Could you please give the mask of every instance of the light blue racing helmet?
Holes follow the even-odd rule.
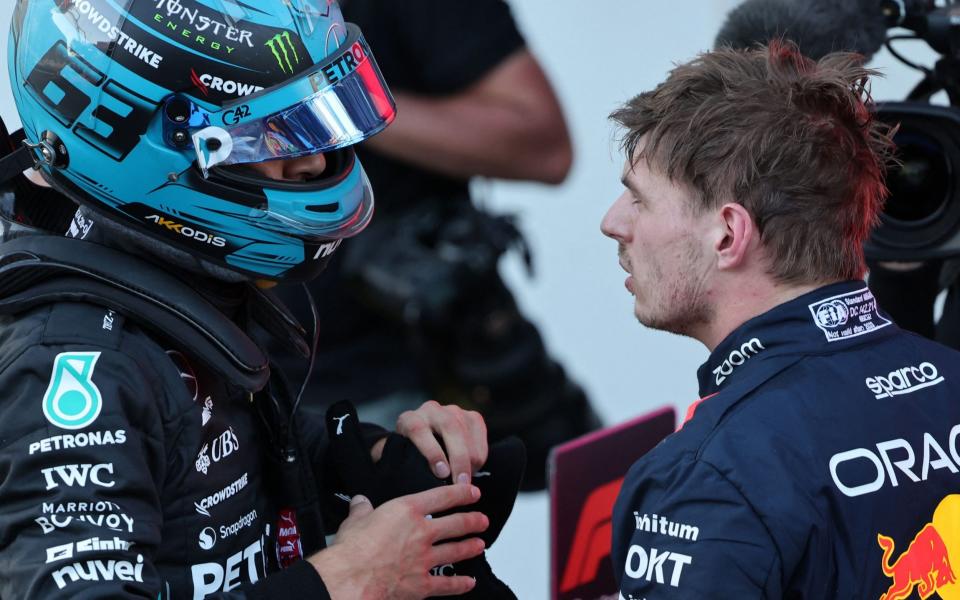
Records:
[[[74,200],[125,225],[214,263],[256,278],[301,282],[315,277],[342,240],[361,232],[372,216],[374,195],[351,146],[383,130],[395,117],[395,102],[358,27],[344,22],[335,0],[17,0],[9,43],[9,76],[27,141],[47,182]],[[311,155],[325,153],[326,171],[308,181],[275,181],[244,165]]]

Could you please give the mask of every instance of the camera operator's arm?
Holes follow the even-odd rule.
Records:
[[[369,147],[386,155],[453,176],[470,177],[475,175],[556,183],[562,182],[568,174],[572,161],[572,148],[565,121],[557,99],[542,69],[530,51],[524,48],[516,51],[471,87],[451,95],[431,97],[397,91],[398,118],[386,131],[367,142]]]

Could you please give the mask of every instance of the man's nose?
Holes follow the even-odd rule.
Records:
[[[325,155],[321,153],[320,154],[310,155],[298,158],[280,161],[282,165],[282,174],[284,180],[305,181],[318,177],[326,170],[327,162]]]
[[[604,235],[611,238],[622,242],[629,234],[629,226],[624,214],[624,208],[629,206],[625,201],[625,195],[621,195],[610,207],[604,216],[601,223],[601,230]]]

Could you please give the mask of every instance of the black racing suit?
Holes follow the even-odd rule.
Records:
[[[821,288],[746,322],[720,343],[699,373],[702,401],[686,424],[644,457],[628,473],[614,510],[612,559],[622,599],[779,598],[829,599],[930,597],[936,591],[960,588],[960,353],[898,328],[876,305],[876,301],[862,282],[845,282]]]
[[[268,386],[227,380],[215,366],[219,359],[172,340],[151,316],[129,317],[84,290],[86,279],[68,280],[67,291],[38,300],[55,278],[0,297],[0,491],[0,598],[118,598],[289,597],[292,589],[302,598],[328,598],[321,578],[307,562],[290,559],[320,550],[326,532],[347,512],[342,500],[317,498],[325,477],[323,423],[294,423],[294,435],[287,436],[287,418],[276,411],[290,402],[275,376]],[[95,248],[127,261],[138,259],[86,241],[57,238],[80,257]],[[212,308],[208,300],[186,297],[205,284],[194,282],[177,291],[176,312],[187,300],[198,305],[194,315]],[[234,302],[230,317],[242,327],[253,327],[247,300]],[[138,261],[134,270],[172,285],[152,263]],[[163,297],[162,283],[140,286],[145,297]],[[300,476],[286,477],[291,455],[299,452]],[[260,294],[243,284],[232,293]],[[99,261],[102,274],[110,271],[112,261]],[[280,559],[290,560],[290,568],[279,570]],[[1,287],[14,277],[3,273]],[[367,430],[371,441],[380,431]]]

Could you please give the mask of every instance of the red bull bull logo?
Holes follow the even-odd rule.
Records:
[[[957,583],[957,574],[951,561],[951,555],[955,558],[954,563],[960,566],[960,495],[951,495],[944,499],[935,511],[933,522],[926,524],[897,559],[891,563],[894,552],[895,543],[893,539],[881,534],[877,534],[877,541],[883,552],[881,567],[883,574],[893,580],[886,592],[879,600],[903,600],[913,597],[914,590],[924,600],[936,594],[943,600],[960,600],[960,587]]]

